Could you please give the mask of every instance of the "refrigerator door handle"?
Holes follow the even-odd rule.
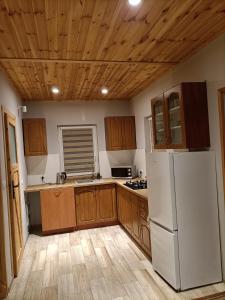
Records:
[[[156,225],[157,226],[158,226],[164,230],[165,230],[169,233],[172,233],[173,234],[177,232],[179,230],[172,230],[168,228],[167,228],[161,224],[158,223],[151,219],[150,218],[150,223],[152,223]]]

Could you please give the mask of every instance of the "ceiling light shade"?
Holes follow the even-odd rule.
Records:
[[[52,93],[55,94],[59,94],[60,93],[60,89],[56,86],[52,86],[51,89]]]
[[[108,88],[104,87],[101,88],[101,93],[104,95],[108,94]]]
[[[20,110],[24,113],[28,112],[27,111],[27,106],[25,105],[21,106],[18,106],[18,110]]]
[[[136,6],[140,4],[142,0],[128,0],[129,4],[132,6]]]

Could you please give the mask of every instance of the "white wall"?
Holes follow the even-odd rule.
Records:
[[[60,169],[59,147],[57,125],[69,125],[92,124],[97,124],[97,131],[99,155],[100,171],[101,175],[105,178],[110,177],[111,175],[110,165],[124,163],[130,164],[133,160],[133,151],[118,151],[106,152],[104,121],[104,117],[108,116],[129,115],[131,112],[130,107],[130,103],[126,101],[80,101],[78,102],[69,102],[51,103],[47,102],[27,104],[28,112],[24,114],[24,118],[32,118],[37,117],[46,119],[48,153],[47,156],[26,157],[28,176],[28,184],[34,184],[41,183],[41,175],[45,176],[47,181],[51,182],[55,182],[56,174]]]
[[[142,167],[145,163],[145,156],[143,155],[145,146],[144,125],[144,117],[151,114],[150,98],[151,99],[172,87],[183,81],[207,81],[208,104],[210,129],[211,149],[216,152],[218,183],[218,192],[220,216],[221,234],[223,253],[223,263],[224,275],[225,273],[225,233],[224,210],[224,201],[222,177],[222,171],[220,141],[219,123],[218,114],[218,97],[217,93],[218,89],[225,87],[225,33],[217,39],[204,48],[189,59],[175,67],[165,75],[156,81],[140,94],[132,99],[132,110],[136,117],[137,141],[138,150],[136,153],[136,160]]]
[[[6,77],[0,72],[0,103],[4,108],[15,116],[16,116],[17,137],[18,147],[19,166],[21,187],[21,203],[22,209],[23,231],[24,241],[25,243],[28,235],[26,213],[24,195],[23,191],[27,181],[27,177],[25,164],[23,152],[23,137],[21,123],[21,118],[18,114],[18,105],[21,105],[21,101],[19,97],[14,90],[10,85]],[[6,188],[6,177],[5,166],[4,147],[2,122],[0,122],[0,144],[1,172],[3,200],[4,216],[5,231],[6,247],[7,275],[8,279],[8,284],[10,284],[12,280],[11,267],[10,247],[9,230],[8,207],[7,195]]]
[[[78,102],[67,102],[53,103],[47,102],[37,103],[26,103],[28,112],[24,114],[24,118],[32,118],[37,117],[46,119],[48,154],[47,156],[37,156],[27,157],[26,161],[28,176],[28,184],[37,184],[41,183],[41,176],[44,175],[47,182],[55,182],[56,178],[56,174],[60,169],[59,147],[57,125],[69,125],[92,124],[97,124],[97,132],[99,156],[100,173],[105,178],[111,177],[111,171],[110,166],[120,164],[132,164],[134,155],[134,151],[114,151],[108,152],[106,151],[105,138],[104,117],[108,116],[129,115],[131,114],[131,107],[129,102],[125,101],[80,101]],[[30,204],[30,224],[35,225],[40,224],[40,208],[39,193],[33,193],[28,195]]]

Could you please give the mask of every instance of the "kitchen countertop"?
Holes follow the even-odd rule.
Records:
[[[148,198],[148,194],[147,189],[134,190],[130,188],[125,186],[124,184],[127,180],[119,179],[114,179],[108,178],[110,179],[106,179],[94,180],[93,182],[87,183],[77,183],[76,180],[66,182],[63,184],[49,184],[31,185],[27,186],[27,187],[24,191],[27,193],[35,192],[39,192],[42,190],[46,190],[52,188],[75,187],[73,188],[75,188],[87,186],[92,186],[108,184],[116,184],[133,193],[147,200]]]

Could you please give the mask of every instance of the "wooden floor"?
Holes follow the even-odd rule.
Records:
[[[133,299],[137,300],[142,299],[191,299],[195,297],[199,297],[225,290],[225,284],[222,283],[182,293],[176,293],[154,272],[150,262],[136,246],[126,234],[119,226],[108,227],[86,230],[65,234],[42,237],[34,234],[30,235],[26,246],[20,272],[19,277],[14,280],[8,299],[12,300],[29,299],[37,300],[42,299],[50,300],[55,299],[69,300],[70,299],[115,299],[119,300],[126,299]]]

